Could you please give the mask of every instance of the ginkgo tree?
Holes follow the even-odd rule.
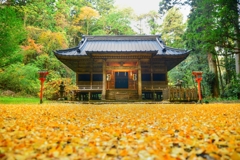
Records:
[[[79,14],[75,16],[73,21],[75,26],[80,26],[80,29],[83,35],[84,34],[89,35],[90,33],[91,28],[94,24],[95,22],[96,24],[96,20],[99,16],[99,12],[94,9],[90,7],[86,6],[85,6],[80,9],[80,13]]]

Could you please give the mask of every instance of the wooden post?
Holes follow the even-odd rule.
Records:
[[[198,91],[199,101],[201,104],[202,99],[201,92],[201,86],[202,76],[203,72],[201,71],[192,71],[192,73],[195,77],[195,80],[198,84]]]
[[[201,80],[199,80],[197,81],[198,85],[198,93],[199,97],[199,101],[200,103],[202,99],[201,92]]]
[[[138,94],[139,100],[142,100],[142,87],[141,74],[141,62],[139,58],[138,63]]]
[[[42,104],[43,100],[42,101],[43,95],[43,89],[44,81],[46,80],[46,76],[50,73],[47,71],[41,71],[37,72],[39,73],[39,79],[41,82],[40,95],[40,104]]]
[[[41,84],[40,95],[40,104],[44,103],[43,102],[42,97],[43,99],[43,88],[44,82],[45,81],[41,80]]]
[[[90,79],[90,89],[94,88],[93,87],[93,71],[92,67],[93,69],[92,65],[93,65],[91,62],[91,66]]]
[[[151,76],[151,89],[153,90],[154,89],[153,86],[153,70],[152,63],[153,65],[152,60],[151,58],[150,65],[151,69],[150,67],[151,73],[150,72]]]
[[[101,95],[102,98],[100,99],[105,100],[106,98],[106,61],[104,58],[103,63],[103,76],[102,89],[102,97]]]
[[[91,71],[90,78],[90,89],[93,89],[93,75]]]

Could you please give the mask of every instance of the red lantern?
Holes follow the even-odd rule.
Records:
[[[43,101],[42,102],[43,95],[43,89],[44,81],[46,80],[46,76],[49,74],[48,71],[40,71],[38,72],[39,74],[39,79],[41,82],[40,96],[40,105]]]
[[[198,89],[199,101],[200,103],[202,99],[201,92],[201,86],[202,76],[203,72],[201,71],[192,71],[192,75],[196,76],[195,77],[195,80],[198,84]]]

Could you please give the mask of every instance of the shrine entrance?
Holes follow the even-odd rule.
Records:
[[[118,89],[124,89],[128,88],[128,72],[115,72],[115,88]]]

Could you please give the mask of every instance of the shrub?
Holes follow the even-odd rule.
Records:
[[[48,99],[53,100],[57,100],[60,96],[60,91],[59,93],[60,88],[60,84],[63,82],[65,86],[64,90],[65,90],[64,94],[64,98],[66,99],[70,97],[71,95],[71,90],[76,89],[77,89],[77,86],[73,84],[72,83],[71,79],[69,78],[55,78],[57,79],[52,79],[47,82],[44,88],[44,96]]]
[[[0,73],[0,87],[5,90],[10,90],[16,92],[20,92],[26,94],[30,94],[36,96],[39,90],[38,73],[38,68],[34,66],[30,65],[26,65],[19,63],[15,63],[17,64],[13,64],[5,68]]]
[[[238,98],[239,100],[240,96],[240,74],[238,77],[231,80],[231,82],[227,85],[226,86],[222,95],[222,97],[227,98]]]

